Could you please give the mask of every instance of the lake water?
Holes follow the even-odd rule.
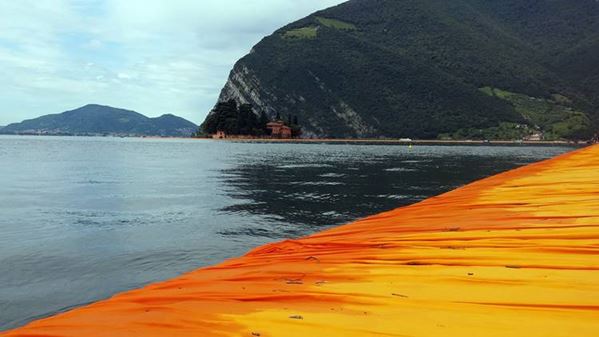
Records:
[[[14,328],[35,319],[107,297],[117,293],[243,254],[251,248],[267,242],[305,235],[368,215],[413,203],[455,188],[474,180],[571,150],[565,147],[434,146],[368,145],[284,144],[256,144],[185,140],[0,136],[0,330]]]

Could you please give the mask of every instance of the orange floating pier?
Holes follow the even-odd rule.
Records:
[[[381,214],[307,237],[263,246],[244,256],[167,281],[117,295],[110,299],[31,323],[22,328],[0,334],[4,337],[95,337],[280,336],[284,337],[423,336],[523,336],[599,337],[599,146],[594,146],[489,178],[417,204]]]

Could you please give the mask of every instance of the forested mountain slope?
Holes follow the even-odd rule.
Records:
[[[522,137],[542,131],[545,138],[588,139],[595,133],[599,102],[599,3],[594,0],[451,0],[353,0],[319,12],[277,30],[255,46],[250,53],[237,62],[218,100],[236,99],[239,103],[251,103],[257,111],[265,111],[270,115],[297,115],[306,135],[337,137],[483,138]]]

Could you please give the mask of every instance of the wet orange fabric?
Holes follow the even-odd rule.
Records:
[[[110,299],[30,324],[22,328],[0,334],[4,337],[108,336],[112,337],[149,336],[302,336],[527,336],[599,336],[599,145],[483,180],[435,198],[307,237],[260,247],[244,256],[167,281],[118,295]]]

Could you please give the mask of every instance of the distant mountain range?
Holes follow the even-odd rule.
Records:
[[[335,7],[323,10],[283,27],[264,39],[235,65],[221,94],[219,101],[235,100],[239,103],[251,103],[257,112],[264,111],[272,118],[277,114],[297,116],[306,136],[329,137],[364,137],[457,138],[516,138],[541,134],[544,139],[589,139],[599,128],[599,0],[351,0]]]
[[[188,137],[197,131],[197,127],[194,123],[168,113],[158,118],[150,118],[134,111],[120,109],[102,105],[90,104],[77,109],[57,114],[46,115],[38,118],[8,125],[0,129],[0,134],[59,135],[105,135],[128,136]]]

